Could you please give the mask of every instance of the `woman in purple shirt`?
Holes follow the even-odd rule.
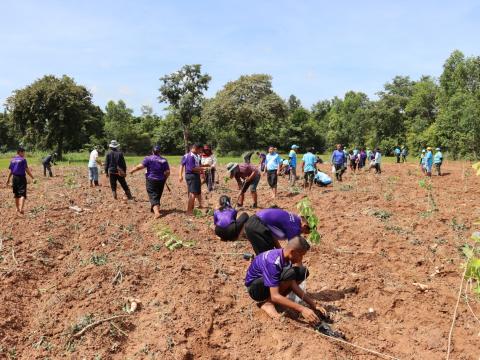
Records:
[[[219,200],[220,205],[219,209],[215,210],[214,215],[215,234],[222,240],[225,241],[236,240],[242,230],[244,225],[249,218],[248,214],[242,213],[237,219],[237,212],[231,205],[231,200],[227,195],[222,195]]]
[[[27,185],[26,174],[28,174],[32,179],[35,183],[35,180],[28,166],[27,161],[25,158],[25,149],[19,147],[17,151],[17,155],[11,159],[9,167],[10,172],[6,184],[8,188],[10,180],[13,176],[12,186],[15,199],[17,213],[24,214],[24,203],[27,196]]]
[[[170,171],[168,161],[160,155],[160,147],[156,145],[153,149],[152,155],[145,157],[143,161],[131,170],[130,174],[145,168],[147,169],[145,176],[146,176],[146,189],[151,205],[151,210],[154,214],[154,218],[156,219],[160,218],[160,202],[166,181],[170,174]]]

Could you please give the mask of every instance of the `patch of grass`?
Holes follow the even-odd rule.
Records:
[[[377,210],[373,211],[372,215],[376,217],[382,221],[385,221],[389,219],[392,215],[392,213],[385,210]]]
[[[432,216],[433,214],[434,213],[430,210],[425,210],[427,211],[423,211],[419,213],[419,216],[423,218],[428,218]]]
[[[459,223],[456,218],[453,218],[450,223],[451,228],[455,231],[464,231],[468,229],[468,227],[463,223]]]
[[[200,209],[196,208],[194,210],[193,208],[193,213],[196,218],[201,218],[205,216],[205,215]]]
[[[107,262],[107,255],[105,254],[101,254],[99,255],[95,254],[90,258],[90,262],[95,265],[97,266],[101,266],[106,264]]]
[[[349,184],[341,184],[343,185],[339,186],[339,190],[342,191],[349,191],[353,190],[353,186]]]
[[[71,326],[71,333],[73,334],[77,333],[87,326],[94,322],[94,318],[93,314],[89,314],[82,316],[77,322],[77,323]]]

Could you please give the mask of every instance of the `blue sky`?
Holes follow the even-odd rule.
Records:
[[[347,90],[364,91],[371,97],[396,75],[410,75],[414,80],[424,74],[439,76],[445,60],[455,48],[468,55],[480,55],[480,1],[342,1],[220,1],[200,0],[178,1],[42,0],[0,0],[0,100],[2,104],[14,89],[21,88],[46,74],[69,75],[92,91],[95,103],[104,108],[107,101],[122,99],[138,113],[142,104],[151,105],[159,114],[164,107],[157,100],[160,76],[174,71],[185,64],[200,63],[213,78],[207,95],[212,96],[228,82],[243,74],[266,73],[272,75],[274,90],[286,99],[292,92],[308,107],[319,100],[343,95]]]

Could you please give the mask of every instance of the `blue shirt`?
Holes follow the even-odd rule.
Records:
[[[289,154],[290,161],[290,165],[292,168],[296,168],[297,164],[297,156],[296,152],[292,149]]]
[[[305,153],[302,159],[302,160],[304,163],[304,172],[310,172],[315,171],[315,165],[317,160],[315,155],[313,153],[309,152],[308,152],[306,153]]]
[[[394,151],[394,152],[396,155],[400,155],[401,151],[399,148],[395,148]]]
[[[279,155],[276,153],[270,154],[270,153],[266,155],[266,165],[267,171],[276,170],[277,170],[282,161]]]
[[[343,164],[345,161],[345,153],[341,150],[334,150],[334,152],[332,153],[331,162],[334,164],[338,164],[336,165]]]
[[[432,167],[433,163],[433,155],[431,151],[427,151],[426,155],[425,156],[425,166],[428,168]]]
[[[436,152],[434,156],[433,161],[436,164],[441,164],[443,161],[443,154],[439,151],[437,152]]]
[[[280,280],[283,269],[291,266],[291,263],[284,258],[283,249],[274,249],[262,253],[256,256],[255,258],[248,268],[245,280],[245,284],[247,287],[251,285],[253,281],[259,278],[263,278],[264,284],[267,287],[278,287],[280,284]]]

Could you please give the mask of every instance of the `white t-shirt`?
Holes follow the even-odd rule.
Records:
[[[95,148],[90,154],[88,165],[88,167],[97,167],[97,165],[96,161],[98,157],[98,152]]]
[[[374,160],[376,164],[381,164],[381,159],[382,157],[380,152],[376,152],[375,156],[375,160]]]

